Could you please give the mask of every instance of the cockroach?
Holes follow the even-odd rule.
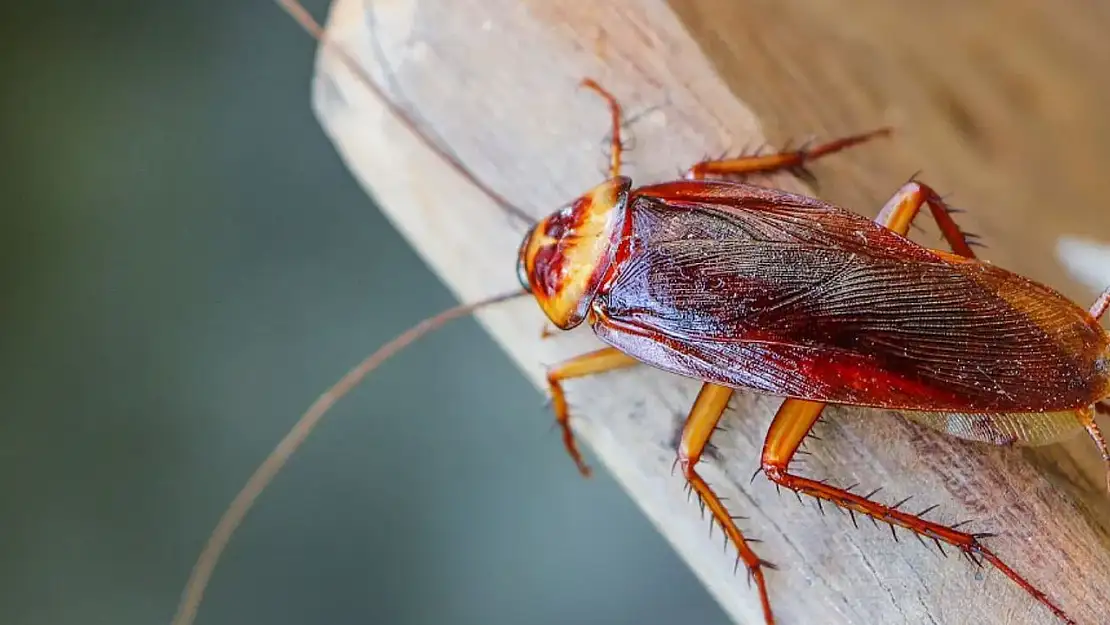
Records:
[[[256,497],[332,404],[392,354],[448,321],[502,301],[531,295],[554,327],[566,331],[586,322],[606,347],[552,367],[546,377],[565,448],[583,476],[590,472],[575,442],[562,384],[568,380],[643,364],[704,382],[681,430],[675,466],[731,541],[757,590],[766,625],[775,623],[762,560],[696,467],[734,391],[746,390],[785,398],[768,428],[758,472],[779,486],[954,547],[974,561],[990,563],[1065,623],[1075,623],[1063,609],[982,544],[988,534],[968,533],[792,471],[792,460],[827,404],[898,410],[914,421],[956,437],[1002,445],[1047,443],[1084,428],[1110,468],[1110,450],[1093,416],[1110,397],[1110,335],[1098,322],[1110,306],[1110,287],[1086,310],[1049,287],[978,259],[942,197],[915,178],[901,186],[873,221],[818,199],[743,182],[744,176],[802,169],[809,162],[890,133],[884,129],[797,150],[696,163],[679,180],[636,187],[622,172],[622,110],[615,97],[589,78],[582,84],[605,99],[612,120],[609,179],[537,223],[477,179],[449,152],[425,135],[407,113],[385,96],[346,53],[332,47],[396,117],[450,165],[511,214],[530,221],[515,261],[523,290],[452,308],[415,326],[363,361],[317,400],[251,478],[224,515],[193,570],[174,624],[191,624],[218,555]],[[915,216],[927,207],[952,251],[931,250],[905,238]],[[295,0],[277,0],[313,35],[326,45],[323,30]]]

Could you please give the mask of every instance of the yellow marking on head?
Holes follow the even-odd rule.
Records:
[[[554,325],[565,330],[580,324],[602,277],[611,262],[612,236],[619,219],[619,213],[627,203],[631,182],[627,177],[616,177],[594,188],[566,207],[550,215],[535,226],[525,237],[520,248],[518,270],[523,285],[530,290],[545,313]]]

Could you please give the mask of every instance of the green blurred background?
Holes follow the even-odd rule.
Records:
[[[312,42],[270,2],[65,1],[7,4],[3,20],[3,187],[1,400],[0,624],[29,625],[168,623],[189,569],[219,514],[250,473],[310,401],[359,358],[414,321],[455,301],[374,208],[349,175],[309,111]],[[726,618],[608,476],[582,482],[563,452],[541,398],[471,320],[445,330],[398,357],[339,407],[259,502],[220,565],[197,624],[496,623],[724,623]],[[309,3],[319,17],[327,3]]]

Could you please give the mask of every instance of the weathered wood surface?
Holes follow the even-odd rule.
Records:
[[[620,0],[597,4],[570,0],[458,0],[449,2],[335,0],[329,19],[329,33],[424,120],[479,177],[537,217],[551,211],[600,181],[607,114],[598,98],[575,85],[589,75],[615,92],[635,119],[629,172],[639,183],[667,179],[704,154],[755,146],[771,139],[843,133],[895,122],[898,135],[815,166],[823,195],[869,215],[917,168],[969,212],[962,220],[990,241],[987,257],[1054,285],[1084,301],[1093,295],[1070,281],[1050,257],[1058,234],[1110,232],[1110,179],[1099,170],[1110,165],[1107,84],[1093,69],[1107,65],[1107,11],[1090,4],[1088,20],[1032,11],[1036,3],[872,2],[850,16],[845,2],[700,1]],[[1041,450],[1005,450],[953,440],[877,411],[833,409],[806,465],[810,475],[878,487],[892,500],[913,494],[922,507],[939,502],[938,519],[977,519],[973,529],[996,531],[993,548],[1085,624],[1110,620],[1110,504],[1093,448],[1083,439]],[[841,514],[822,515],[751,476],[776,399],[744,395],[735,401],[706,472],[752,536],[763,540],[758,552],[782,567],[768,578],[780,624],[915,623],[1053,623],[1048,613],[997,572],[982,573],[955,557],[944,558],[904,534],[900,543],[865,522],[858,531]],[[471,300],[512,288],[521,228],[405,132],[332,53],[321,52],[312,100],[323,125],[356,177],[460,299]],[[693,503],[688,503],[681,478],[671,474],[674,436],[697,390],[697,383],[643,368],[569,384],[576,429],[739,623],[762,622],[757,600]],[[480,315],[481,322],[540,387],[546,365],[598,346],[586,328],[542,341],[543,318],[534,304],[523,300]],[[813,193],[789,175],[768,181],[791,190]]]

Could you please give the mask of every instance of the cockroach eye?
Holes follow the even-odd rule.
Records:
[[[518,280],[523,289],[529,293],[533,292],[527,267],[527,260],[526,255],[528,246],[536,229],[537,226],[533,226],[526,234],[523,238],[518,252],[517,275]]]

